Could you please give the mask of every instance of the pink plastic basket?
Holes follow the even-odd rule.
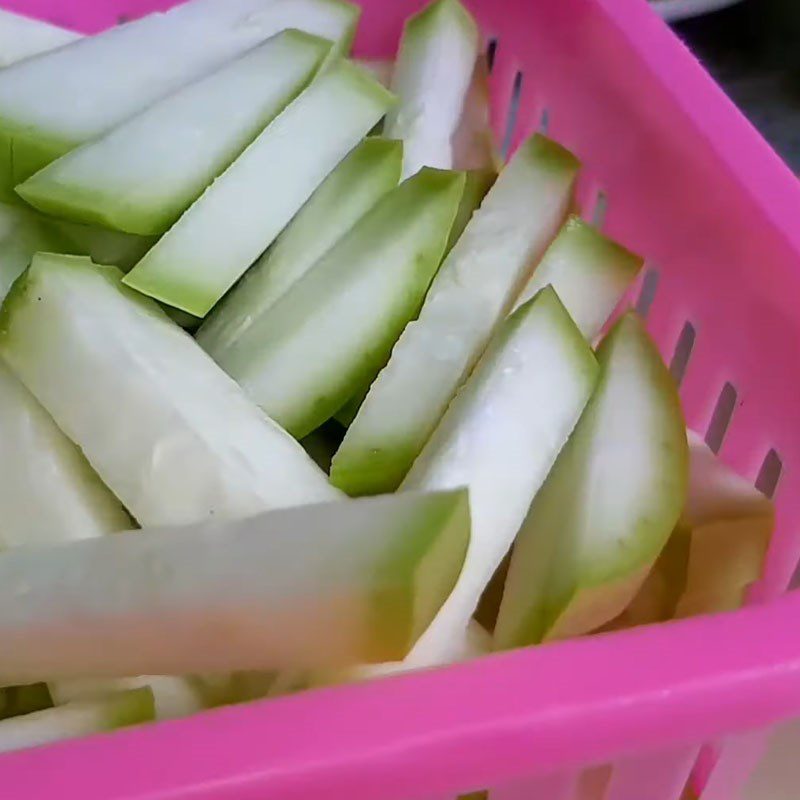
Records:
[[[586,164],[579,193],[582,212],[650,260],[643,280],[632,294],[681,385],[688,420],[733,467],[776,497],[779,525],[765,575],[752,594],[752,606],[741,612],[499,655],[452,668],[211,712],[186,720],[5,756],[0,761],[0,795],[15,800],[255,800],[323,797],[353,800],[433,800],[492,786],[490,800],[574,800],[579,776],[588,765],[615,764],[604,800],[678,800],[704,743],[721,744],[696,784],[705,800],[733,800],[759,749],[752,733],[800,713],[800,594],[781,597],[800,555],[800,195],[799,183],[643,0],[469,0],[493,52],[493,119],[499,139],[515,145],[546,120],[550,134],[576,152]],[[88,32],[173,3],[163,0],[2,0],[5,7]],[[366,0],[355,52],[373,58],[393,55],[404,18],[421,4],[419,0]]]

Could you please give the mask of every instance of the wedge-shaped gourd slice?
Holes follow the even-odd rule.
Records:
[[[676,606],[675,617],[684,617],[699,613],[708,613],[732,610],[742,605],[747,588],[761,577],[775,525],[775,513],[773,503],[752,485],[733,471],[713,453],[698,434],[689,432],[690,464],[690,477],[687,501],[673,535],[675,547],[681,551],[685,573],[679,584],[682,590]]]
[[[452,139],[453,155],[453,165],[454,169],[475,170],[489,169],[497,172],[502,164],[502,159],[495,142],[490,113],[489,68],[486,56],[481,55],[477,59],[470,86],[465,99],[460,121]]]
[[[0,363],[0,450],[4,454],[0,464],[0,549],[20,545],[39,544],[80,539],[130,528],[130,519],[118,500],[102,483],[79,450],[61,431],[49,415],[6,366]]]
[[[117,692],[93,699],[72,702],[62,706],[39,711],[0,721],[0,753],[48,744],[59,741],[117,729],[153,720],[155,716],[153,696],[148,688],[140,688],[122,692]]]
[[[479,56],[476,62],[469,88],[465,96],[461,116],[457,127],[452,137],[452,168],[459,170],[492,170],[495,174],[503,163],[495,143],[490,116],[489,69],[486,56]],[[369,71],[385,86],[390,86],[394,68],[394,60],[356,60],[361,66]]]
[[[460,572],[470,536],[467,492],[458,491],[335,502],[279,511],[227,523],[207,523],[171,529],[150,529],[53,547],[21,548],[0,554],[0,634],[5,644],[0,656],[0,682],[31,682],[43,675],[94,677],[281,668],[323,668],[402,659],[445,601]],[[18,602],[20,587],[25,589],[26,602]]]
[[[578,161],[560,146],[537,134],[520,148],[495,183],[444,262],[426,298],[418,319],[409,324],[396,344],[387,365],[373,383],[334,460],[331,475],[332,482],[351,494],[374,494],[396,489],[442,416],[457,389],[468,376],[498,324],[502,321],[533,267],[562,224],[578,170]]]
[[[458,663],[475,659],[491,653],[493,648],[493,641],[491,635],[478,623],[474,620],[470,620],[463,635],[456,639],[457,644],[447,655],[447,663]],[[349,670],[346,674],[347,679],[361,678],[365,679],[409,672],[420,667],[412,657],[403,661],[363,666],[354,670]]]
[[[271,686],[270,696],[280,695],[319,686],[365,680],[400,674],[413,671],[421,667],[410,659],[405,660],[364,665],[337,671],[312,674],[299,672],[280,675],[279,679]],[[475,659],[491,653],[493,648],[493,641],[489,632],[474,620],[470,620],[465,632],[458,642],[448,654],[446,663],[458,663]]]
[[[155,238],[139,236],[44,216],[31,208],[0,202],[0,297],[4,297],[14,281],[30,263],[35,252],[55,252],[90,256],[95,262],[116,266],[124,270],[130,269],[155,242]]]
[[[310,673],[298,671],[281,672],[270,686],[268,692],[270,697],[279,696],[319,686],[365,680],[414,671],[419,666],[407,660],[365,665],[332,672]],[[470,620],[464,635],[448,655],[448,663],[458,663],[478,658],[491,653],[493,649],[492,635],[480,624],[474,620]]]
[[[44,409],[7,367],[0,362],[0,450],[5,454],[0,464],[0,549],[25,545],[46,545],[94,537],[131,528],[131,519],[117,499],[101,482],[80,451],[62,432]],[[159,716],[174,716],[192,689],[182,678],[165,678],[158,685]],[[49,690],[57,704],[76,698],[52,683]],[[95,694],[115,688],[134,688],[148,684],[147,679],[130,679],[136,683],[117,687],[96,687]],[[91,686],[88,681],[84,686],[87,694]],[[13,696],[19,697],[21,689]]]
[[[464,187],[456,216],[451,228],[445,254],[451,250],[466,227],[473,214],[478,207],[496,179],[496,173],[490,169],[466,171]],[[370,387],[385,363],[381,363],[379,368],[364,383],[363,387],[336,413],[335,417],[342,425],[347,426],[351,424],[364,400]]]
[[[601,370],[597,389],[574,432],[533,504],[514,548],[495,631],[495,645],[502,649],[582,634],[602,626],[622,612],[644,582],[679,517],[685,499],[688,475],[688,453],[685,428],[676,387],[658,352],[638,318],[631,311],[616,324],[597,352]]]
[[[81,38],[80,34],[51,24],[4,10],[0,10],[0,67],[4,67],[28,57],[52,50]]]
[[[240,388],[155,303],[122,286],[118,269],[98,266],[81,257],[38,254],[7,298],[0,316],[0,353],[64,431],[81,449],[98,474],[142,525],[169,524],[252,514],[266,509],[331,499],[338,495],[322,472],[295,441],[248,400]]]
[[[476,210],[478,209],[497,178],[497,172],[490,168],[466,170],[464,188],[455,221],[452,227],[446,250],[448,254],[455,245],[465,230]]]
[[[190,680],[201,698],[206,708],[249,702],[269,696],[279,672],[273,670],[249,671],[244,670],[217,674],[205,674],[201,676],[192,676]]]
[[[416,315],[441,259],[463,190],[464,174],[425,168],[383,197],[336,245],[224,354],[219,363],[269,416],[300,439],[334,415],[352,393],[378,370],[408,321]]]
[[[34,254],[42,250],[53,250],[63,252],[75,252],[76,248],[72,240],[47,220],[34,212],[20,207],[0,203],[0,301],[5,297],[14,282],[29,265]]]
[[[267,3],[262,0],[194,0],[163,14],[153,15],[74,42],[56,50],[14,64],[0,73],[0,183],[8,190],[69,150],[102,134],[163,97],[286,28],[295,27],[334,41],[349,42],[358,16],[358,8],[338,0],[283,0]]]
[[[103,228],[97,226],[71,222],[62,219],[48,218],[47,225],[63,237],[67,243],[65,247],[38,247],[39,252],[61,252],[88,256],[97,263],[115,266],[126,272],[131,269],[157,241],[157,237],[135,235]]]
[[[326,65],[339,57],[345,57],[349,54],[361,13],[361,8],[358,3],[347,0],[265,0],[249,0],[252,10],[247,19],[247,24],[269,28],[271,35],[287,28],[296,28],[332,42],[333,48],[327,59]],[[209,0],[219,4],[219,9],[222,14],[229,14],[226,4],[231,1]]]
[[[6,719],[47,709],[54,705],[47,684],[40,683],[0,688],[0,720]]]
[[[250,144],[237,160],[195,202],[125,278],[125,283],[148,295],[203,318],[229,288],[268,247],[326,177],[384,114],[393,97],[364,71],[343,60],[319,77]]]
[[[394,61],[389,59],[362,59],[356,58],[352,60],[361,67],[369,72],[386,88],[390,88],[392,74],[394,69]]]
[[[583,334],[590,342],[594,341],[644,264],[642,259],[606,237],[578,217],[572,215],[546,252],[517,301],[517,305],[522,305],[546,285],[552,285]]]
[[[208,707],[206,700],[199,688],[195,686],[191,679],[174,676],[140,676],[131,678],[79,679],[54,681],[49,684],[50,693],[55,704],[60,706],[79,701],[91,701],[113,693],[145,688],[151,690],[154,703],[154,714],[156,719],[171,719],[190,715]]]
[[[746,591],[762,574],[775,523],[774,504],[750,483],[734,472],[711,451],[699,435],[689,430],[688,435],[690,459],[689,483],[686,503],[676,526],[656,565],[631,606],[613,624],[617,628],[706,613],[714,613],[736,609],[744,603]]]
[[[226,351],[327,251],[384,195],[398,184],[402,159],[402,144],[395,141],[372,137],[366,139],[349,154],[323,182],[280,235],[273,245],[246,273],[239,284],[222,300],[198,331],[197,340],[214,358],[221,361]]]
[[[598,369],[594,354],[549,286],[514,314],[502,326],[480,363],[452,403],[400,489],[434,490],[465,486],[469,491],[473,531],[465,564],[452,594],[408,657],[409,665],[420,666],[445,662],[463,650],[465,631],[485,587],[510,548],[532,500],[577,421],[595,385]]]
[[[411,176],[423,166],[450,169],[453,164],[452,138],[461,118],[465,97],[469,88],[477,56],[480,37],[476,22],[458,0],[436,0],[406,22],[392,79],[392,90],[398,95],[399,103],[387,116],[384,134],[404,141],[403,177]]]
[[[29,203],[45,213],[141,235],[154,235],[165,232],[181,214],[306,85],[331,48],[331,43],[293,29],[279,34],[211,74],[178,90],[95,140],[60,157],[17,187],[16,191]]]

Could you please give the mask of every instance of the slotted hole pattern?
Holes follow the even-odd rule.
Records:
[[[518,114],[523,81],[523,72],[517,71],[514,78],[512,92],[502,145],[501,152],[503,159],[507,159],[517,119]]]
[[[782,460],[775,449],[770,449],[765,458],[759,471],[755,484],[757,489],[770,499],[774,497],[776,492],[777,488],[783,468]]]
[[[490,74],[492,72],[495,60],[496,53],[498,46],[498,39],[494,37],[488,39],[486,51],[487,67]]]
[[[706,443],[713,453],[718,454],[722,446],[736,406],[738,395],[736,389],[730,382],[726,382],[718,398],[705,438]]]
[[[688,320],[684,325],[675,348],[670,365],[670,371],[677,385],[680,386],[686,373],[695,343],[696,337],[696,332],[694,327]]]
[[[602,229],[605,222],[608,206],[608,198],[604,191],[600,190],[597,194],[592,214],[592,224],[599,229]]]
[[[656,296],[659,282],[659,271],[655,268],[651,267],[646,270],[643,279],[640,293],[636,303],[635,309],[643,319],[647,318]]]
[[[541,112],[538,129],[541,134],[547,135],[549,130],[550,124],[550,111],[548,107],[544,107]]]

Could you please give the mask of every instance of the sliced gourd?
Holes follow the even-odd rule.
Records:
[[[487,584],[510,548],[529,507],[592,393],[599,370],[593,352],[549,286],[505,322],[470,378],[457,395],[401,486],[401,490],[437,490],[463,486],[469,489],[472,535],[464,566],[454,590],[406,660],[412,666],[444,663],[463,650],[465,631]]]
[[[42,250],[55,250],[72,252],[76,249],[70,239],[34,212],[29,212],[23,208],[0,203],[0,301],[5,297],[14,282],[29,265],[34,254]]]
[[[649,577],[630,606],[613,623],[614,628],[628,627],[676,618],[734,610],[744,604],[747,589],[762,575],[775,524],[775,513],[772,501],[732,470],[711,451],[699,435],[688,430],[690,464],[687,500],[677,524]]]
[[[34,684],[15,686],[8,686],[0,689],[0,720],[11,718],[50,708],[54,705],[47,684],[39,682]]]
[[[227,350],[300,278],[384,195],[398,184],[402,159],[402,143],[373,137],[366,139],[349,154],[322,183],[268,250],[245,275],[240,282],[217,306],[197,333],[197,340],[215,360],[222,361]]]
[[[269,696],[275,696],[319,686],[379,678],[413,671],[421,666],[408,660],[365,665],[338,671],[314,674],[300,673],[282,674],[273,686]],[[493,644],[491,635],[476,620],[470,620],[464,634],[448,655],[448,663],[458,663],[475,659],[492,652]]]
[[[675,609],[675,617],[732,610],[743,605],[746,590],[762,575],[775,524],[774,504],[752,485],[734,472],[711,451],[699,435],[689,432],[690,476],[687,500],[673,536],[685,553],[685,577],[679,585],[683,588]]]
[[[232,62],[167,96],[97,139],[62,156],[15,188],[24,200],[45,213],[141,235],[155,235],[165,232],[201,193],[308,83],[331,48],[331,43],[296,30],[288,30],[278,34]]]
[[[339,0],[280,0],[266,4],[261,0],[227,0],[223,2],[193,1],[161,14],[152,15],[74,42],[56,50],[14,64],[0,73],[0,182],[12,197],[11,188],[69,150],[102,134],[163,97],[286,28],[295,27],[344,44],[350,40],[359,14],[357,7]]]
[[[364,69],[371,73],[384,87],[390,88],[392,74],[394,69],[394,61],[390,59],[368,59],[354,58],[354,62]]]
[[[333,499],[339,494],[297,443],[262,413],[189,336],[168,319],[155,303],[122,286],[120,270],[95,265],[83,257],[38,254],[7,298],[0,315],[0,353],[49,413],[63,432],[80,447],[93,468],[142,525],[192,522],[208,517],[225,518],[256,513],[265,509]]]
[[[476,60],[471,82],[464,101],[460,119],[451,140],[452,144],[452,167],[457,170],[490,170],[496,174],[503,163],[495,142],[490,116],[489,69],[486,56],[480,55]],[[369,71],[385,86],[390,87],[394,68],[394,60],[356,59],[357,63]]]
[[[594,341],[640,270],[644,260],[606,237],[576,216],[571,216],[546,252],[517,301],[519,307],[546,285],[552,285],[578,326],[589,341]]]
[[[81,452],[61,431],[43,408],[7,367],[0,363],[0,447],[4,454],[0,467],[0,548],[70,542],[129,529],[132,521],[117,499],[102,483]],[[178,677],[163,679],[157,694],[159,717],[176,715],[181,699],[191,693],[190,685]],[[55,704],[78,698],[76,693],[52,683],[49,688]],[[113,689],[123,689],[156,684],[137,678],[125,685],[95,687],[94,694],[107,693]],[[20,708],[21,686],[13,693],[14,707]],[[91,682],[85,682],[84,696],[88,695]],[[191,710],[198,709],[196,701]]]
[[[48,23],[2,9],[0,9],[0,67],[6,67],[25,58],[55,49],[80,38],[81,34]]]
[[[155,719],[153,696],[148,688],[141,688],[122,692],[118,692],[89,700],[77,701],[62,706],[39,711],[0,721],[0,753],[43,745],[67,739],[113,730],[149,721]]]
[[[36,252],[57,252],[89,256],[97,263],[112,265],[124,270],[130,269],[156,241],[155,237],[142,237],[92,226],[44,216],[32,209],[0,202],[0,297],[4,297],[16,278],[23,272]]]
[[[96,263],[115,266],[124,271],[130,270],[157,241],[157,237],[149,236],[140,236],[107,229],[97,226],[71,222],[62,219],[48,218],[47,225],[65,239],[67,243],[66,247],[38,247],[39,252],[62,252],[88,256]]]
[[[449,663],[458,663],[475,659],[491,653],[493,648],[492,636],[478,623],[474,620],[469,620],[464,636],[458,638],[456,647],[448,654]],[[348,677],[369,678],[401,673],[411,671],[418,667],[413,658],[399,662],[394,662],[376,665],[368,665],[354,671],[350,671]]]
[[[469,88],[477,56],[480,37],[476,22],[458,0],[436,0],[420,12],[409,18],[405,24],[392,79],[392,90],[398,95],[399,103],[387,116],[383,132],[389,137],[404,141],[403,178],[412,175],[424,166],[448,169],[453,166],[453,152],[451,140],[461,118],[465,97]]]
[[[334,415],[350,395],[381,367],[406,324],[416,315],[441,260],[463,189],[464,174],[425,168],[383,197],[323,258],[225,352],[219,363],[269,416],[299,439]]]
[[[451,230],[446,250],[446,254],[450,252],[464,232],[472,218],[497,179],[497,172],[489,168],[466,171],[464,188],[456,217]]]
[[[200,689],[195,687],[191,679],[174,676],[140,676],[131,678],[79,679],[54,681],[49,684],[50,693],[55,704],[61,706],[79,701],[91,701],[118,692],[146,688],[151,691],[154,704],[154,714],[156,719],[171,719],[190,715],[204,709],[207,705]]]
[[[60,541],[71,541],[130,528],[130,518],[114,495],[105,487],[76,446],[65,436],[45,410],[4,364],[0,363],[0,449],[4,455],[0,462],[0,549],[21,545],[42,544]]]
[[[218,674],[205,674],[201,676],[194,675],[188,679],[197,695],[205,708],[209,708],[248,702],[270,696],[278,672],[270,670],[264,671],[236,671]]]
[[[462,567],[469,539],[469,505],[465,491],[420,493],[314,505],[272,512],[233,522],[200,524],[170,529],[148,529],[59,546],[23,548],[0,553],[0,681],[7,683],[33,682],[42,676],[97,678],[131,675],[305,668],[314,669],[402,659],[447,598]],[[27,602],[15,602],[22,587]]]
[[[564,220],[579,167],[575,157],[553,142],[536,134],[519,149],[508,166],[504,169],[439,270],[417,320],[408,325],[392,351],[391,357],[372,385],[333,462],[331,477],[334,484],[353,495],[382,493],[396,489],[425,444],[459,386],[466,379],[536,263]]]
[[[685,428],[676,387],[654,344],[632,311],[616,324],[597,352],[601,368],[597,390],[542,489],[535,498],[513,552],[494,635],[496,647],[502,649],[579,635],[600,627],[620,614],[635,596],[669,538],[684,505],[688,476],[688,452]]]
[[[490,110],[489,69],[486,56],[479,56],[475,64],[471,83],[465,99],[460,121],[452,139],[453,155],[453,165],[455,169],[499,171],[502,161],[491,124]]]
[[[327,176],[385,113],[393,101],[392,95],[360,69],[343,60],[319,77],[250,144],[237,160],[195,202],[124,279],[127,286],[202,318],[267,248]]]
[[[454,222],[453,222],[445,251],[445,255],[450,251],[462,234],[472,216],[495,181],[497,176],[495,170],[487,169],[466,171],[464,187]],[[357,393],[336,413],[335,418],[346,427],[350,425],[355,417],[377,375],[386,364],[382,363],[379,369],[372,374]]]

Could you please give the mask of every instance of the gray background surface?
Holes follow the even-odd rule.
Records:
[[[796,172],[800,174],[800,0],[746,0],[738,5],[692,20],[676,24],[674,29],[688,45],[767,139]]]

